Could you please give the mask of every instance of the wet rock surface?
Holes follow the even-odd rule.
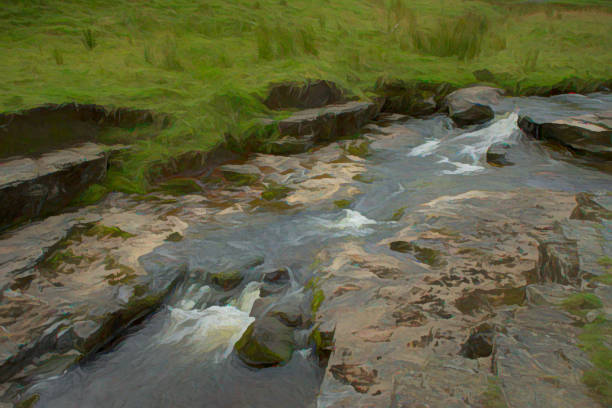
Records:
[[[448,111],[450,118],[460,127],[464,127],[472,125],[480,124],[490,121],[494,116],[494,112],[491,106],[497,104],[503,94],[502,90],[495,88],[483,86],[475,86],[468,88],[464,88],[456,91],[447,96],[444,101],[444,106]]]
[[[199,173],[190,173],[144,196],[113,194],[97,205],[47,219],[0,236],[1,329],[10,335],[0,340],[3,403],[34,400],[41,406],[188,406],[204,403],[214,406],[377,407],[606,406],[604,371],[593,352],[609,342],[606,325],[612,312],[610,283],[609,175],[571,160],[558,161],[520,133],[513,108],[505,110],[491,102],[499,117],[488,127],[462,130],[438,114],[423,120],[390,114],[362,129],[360,138],[310,145],[307,152],[285,155],[259,154]],[[497,143],[510,143],[514,166],[487,166],[487,152]]]
[[[348,100],[346,92],[333,82],[324,80],[316,80],[314,81],[309,81],[305,84],[292,82],[272,86],[268,96],[264,102],[267,107],[271,109],[285,109],[289,108],[304,109],[317,108],[327,105],[343,103]]]
[[[108,147],[90,143],[44,154],[37,158],[24,158],[6,159],[0,163],[0,230],[17,222],[60,211],[81,192],[90,185],[100,181],[105,177],[111,152]]]
[[[515,164],[507,157],[512,146],[506,143],[495,143],[488,148],[486,154],[486,160],[488,164],[495,166],[507,166]]]
[[[286,119],[279,121],[278,126],[281,135],[292,136],[311,136],[317,141],[331,140],[343,136],[349,136],[360,130],[359,129],[377,116],[379,109],[376,104],[369,102],[357,102],[349,102],[345,104],[333,105],[301,111]]]
[[[529,116],[522,116],[518,124],[522,130],[529,135],[537,139],[549,140],[560,144],[582,155],[590,155],[594,157],[609,160],[612,158],[612,111],[607,111],[575,116],[570,116],[550,121],[538,119],[533,119]]]

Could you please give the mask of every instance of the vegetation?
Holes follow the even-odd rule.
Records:
[[[317,78],[332,80],[364,99],[379,78],[448,82],[461,86],[475,81],[473,71],[489,70],[491,82],[515,91],[532,86],[549,86],[574,76],[586,79],[609,78],[612,55],[612,7],[608,0],[563,0],[536,4],[513,0],[290,0],[140,0],[111,2],[100,0],[34,0],[27,2],[0,0],[0,111],[15,111],[47,103],[77,102],[147,109],[172,115],[172,126],[147,128],[145,138],[139,129],[128,130],[121,136],[134,146],[114,162],[103,187],[91,192],[90,200],[111,189],[141,194],[150,187],[145,176],[152,163],[162,162],[189,150],[209,150],[229,134],[239,144],[257,129],[260,118],[284,115],[268,111],[261,102],[271,82]]]
[[[591,361],[594,365],[594,368],[586,372],[583,377],[583,381],[597,396],[606,407],[612,405],[612,350],[609,346],[612,335],[612,322],[606,319],[602,316],[598,316],[592,323],[585,325],[583,331],[579,337],[581,342],[580,346],[588,354]]]
[[[573,295],[569,297],[564,301],[562,305],[564,309],[573,314],[577,316],[585,317],[588,312],[592,310],[601,308],[603,306],[601,300],[595,295],[591,293],[579,293]]]
[[[83,233],[85,235],[91,237],[95,236],[100,239],[107,237],[127,239],[136,236],[123,230],[118,227],[114,226],[106,226],[102,224],[96,224]]]
[[[342,209],[344,209],[349,208],[352,203],[352,200],[345,199],[342,199],[334,201],[334,205],[339,208]]]

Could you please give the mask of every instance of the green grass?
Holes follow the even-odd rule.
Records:
[[[0,111],[14,111],[48,103],[77,102],[148,109],[173,115],[174,121],[170,127],[150,129],[144,138],[134,133],[132,150],[124,152],[108,174],[104,189],[140,193],[148,189],[146,174],[152,163],[165,161],[185,151],[210,149],[230,134],[239,144],[254,131],[260,118],[283,115],[267,111],[261,102],[271,82],[320,78],[334,81],[365,99],[379,78],[449,82],[458,86],[475,82],[474,70],[489,69],[498,85],[515,91],[533,86],[550,86],[573,76],[587,79],[612,77],[612,6],[605,0],[561,0],[545,5],[524,4],[513,0],[391,0],[257,0],[124,0],[113,2],[98,0],[33,0],[28,2],[0,1]],[[130,132],[123,136],[130,142]]]
[[[580,346],[588,354],[591,361],[594,365],[594,368],[586,372],[583,377],[583,381],[596,395],[605,406],[612,406],[612,350],[609,346],[612,339],[612,322],[600,316],[595,321],[585,326],[579,338],[581,343]]]
[[[563,308],[569,312],[573,314],[578,316],[585,317],[588,312],[592,310],[601,308],[603,305],[601,300],[595,295],[591,293],[577,293],[567,298],[562,304]]]

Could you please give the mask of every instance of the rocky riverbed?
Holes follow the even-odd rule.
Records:
[[[444,102],[430,100],[429,116],[417,118],[384,112],[354,135],[384,105],[356,102],[301,112],[279,124],[285,136],[278,144],[294,143],[298,148],[226,163],[196,176],[176,176],[161,183],[157,192],[141,196],[113,193],[100,204],[53,216],[3,233],[0,243],[0,329],[0,367],[2,404],[43,407],[425,407],[602,407],[610,405],[609,350],[612,308],[611,267],[612,178],[608,158],[612,97],[602,94],[508,99],[495,89],[459,90]],[[355,111],[358,121],[344,119]]]

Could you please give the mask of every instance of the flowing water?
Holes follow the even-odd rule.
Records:
[[[399,120],[369,127],[371,153],[364,163],[371,183],[353,182],[361,192],[347,209],[340,209],[323,202],[297,211],[259,211],[246,214],[240,212],[190,226],[182,242],[165,244],[140,260],[147,269],[169,261],[185,264],[190,273],[163,308],[122,339],[117,345],[65,374],[39,382],[30,390],[41,396],[40,407],[314,407],[323,372],[307,341],[285,366],[260,369],[248,368],[233,352],[233,346],[254,319],[250,314],[254,302],[260,295],[262,273],[284,267],[290,271],[291,283],[284,296],[300,293],[316,271],[312,260],[321,249],[352,240],[373,244],[393,234],[399,227],[390,216],[401,207],[407,213],[419,205],[442,196],[451,196],[475,190],[504,191],[520,188],[553,189],[573,192],[611,189],[612,176],[571,158],[565,153],[551,150],[521,133],[517,126],[518,113],[522,111],[536,117],[552,118],[612,109],[612,96],[597,94],[589,96],[565,95],[549,98],[507,98],[496,107],[496,120],[484,128],[462,130],[454,128],[448,118],[440,116],[424,119]],[[230,292],[222,292],[206,284],[197,271],[220,265],[241,268],[246,277],[238,288]],[[509,144],[513,166],[491,167],[484,159],[488,147],[497,141]]]

